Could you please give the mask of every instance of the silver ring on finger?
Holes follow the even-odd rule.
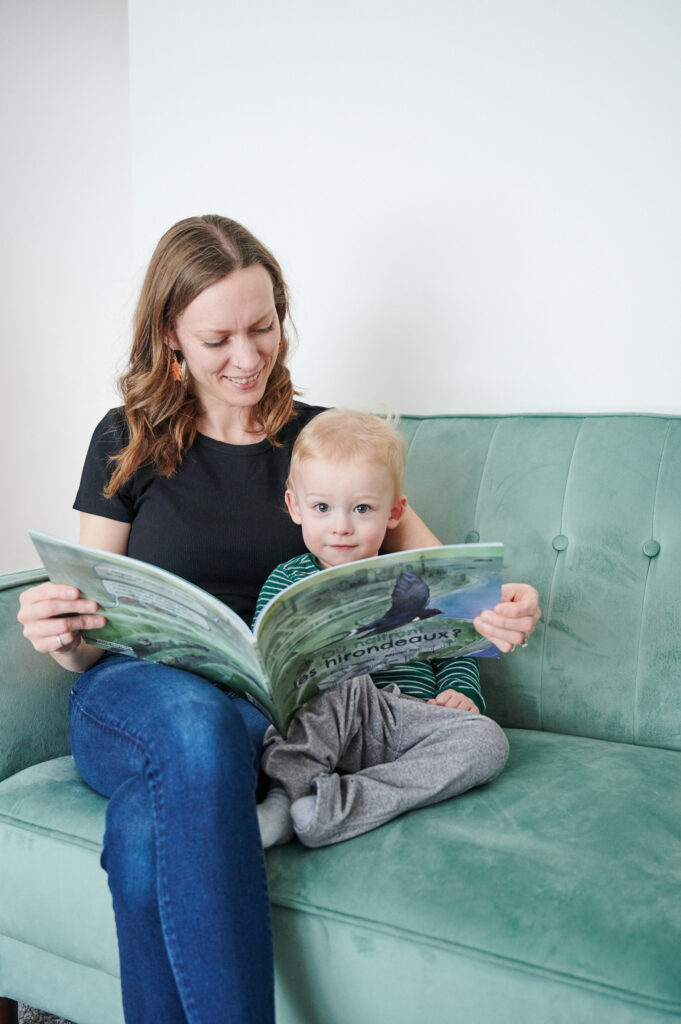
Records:
[[[57,634],[57,639],[59,643],[59,649],[63,648],[64,646],[64,644],[61,638],[61,635]]]

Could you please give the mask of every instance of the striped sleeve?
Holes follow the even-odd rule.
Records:
[[[282,563],[275,568],[266,580],[261,589],[257,600],[254,618],[255,620],[266,603],[291,584],[296,581],[296,577],[287,573],[287,563]]]
[[[407,664],[397,664],[371,674],[372,679],[377,687],[382,688],[392,683],[397,684],[402,692],[408,695],[428,700],[436,696],[438,691],[436,678],[433,666],[430,661],[414,661]]]
[[[481,692],[479,667],[477,658],[463,657],[437,660],[433,662],[437,686],[436,690],[438,694],[448,689],[453,689],[464,694],[474,702],[482,714],[485,710],[485,702]]]
[[[380,688],[395,682],[405,694],[427,700],[431,699],[447,689],[453,689],[464,694],[474,702],[482,714],[485,710],[485,702],[481,692],[479,669],[477,659],[465,657],[426,661],[415,661],[405,664],[393,665],[379,672],[372,673],[373,682]]]

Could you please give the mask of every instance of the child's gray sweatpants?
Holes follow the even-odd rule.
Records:
[[[285,741],[272,726],[265,733],[262,767],[271,780],[283,787],[291,801],[317,793],[313,815],[303,828],[296,827],[296,807],[292,808],[295,832],[302,843],[312,847],[328,845],[371,830],[406,811],[436,803],[494,779],[504,768],[509,750],[505,734],[494,721],[478,713],[437,706],[401,693],[395,683],[379,690],[368,675],[356,677],[327,690],[307,702],[293,717]]]

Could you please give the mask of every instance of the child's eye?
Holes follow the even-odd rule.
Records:
[[[313,506],[314,510],[321,513],[325,513],[329,510],[329,505],[323,502],[319,502]]]
[[[365,514],[371,510],[370,505],[364,503],[360,503],[355,507],[355,511],[360,514]]]

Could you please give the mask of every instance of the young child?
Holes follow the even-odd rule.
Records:
[[[461,657],[400,665],[345,681],[311,699],[294,715],[285,739],[271,726],[265,736],[262,764],[273,785],[258,812],[264,846],[288,841],[294,832],[304,845],[316,847],[338,842],[374,828],[408,810],[441,801],[496,778],[508,757],[508,743],[502,730],[484,714],[477,659]],[[329,410],[316,416],[300,433],[293,450],[285,499],[291,519],[300,524],[308,553],[277,566],[260,591],[255,615],[281,589],[319,570],[377,555],[386,533],[397,525],[407,504],[402,492],[405,463],[404,445],[396,429],[379,417],[342,410]]]

